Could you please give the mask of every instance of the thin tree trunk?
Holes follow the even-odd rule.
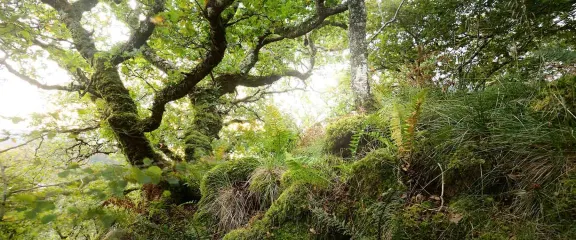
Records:
[[[351,76],[351,85],[355,100],[356,108],[361,110],[364,109],[370,109],[372,105],[370,90],[370,85],[368,79],[367,51],[366,32],[366,21],[367,15],[364,0],[349,0],[349,45],[351,57],[350,56]]]

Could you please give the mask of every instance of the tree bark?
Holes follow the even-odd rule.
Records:
[[[366,19],[367,17],[364,0],[350,0],[348,4],[349,12],[349,45],[351,57],[350,58],[351,86],[354,97],[355,104],[357,109],[370,109],[372,105],[369,80],[368,76],[367,53],[366,30]]]
[[[189,98],[192,104],[194,113],[194,118],[192,126],[189,130],[185,139],[185,158],[187,162],[194,162],[203,156],[210,155],[212,150],[211,143],[213,140],[218,138],[218,135],[223,126],[223,120],[225,113],[220,109],[225,103],[219,99],[226,93],[217,88],[205,87],[207,88],[198,88],[193,93],[189,94]]]
[[[145,136],[143,130],[137,127],[139,122],[138,111],[135,102],[130,96],[129,92],[122,82],[116,67],[110,65],[108,61],[101,59],[97,64],[96,71],[92,77],[93,79],[95,91],[102,97],[111,113],[106,120],[115,134],[123,152],[131,165],[136,166],[143,166],[144,159],[148,158],[154,161],[155,165],[164,166],[163,160],[153,149],[149,141]]]

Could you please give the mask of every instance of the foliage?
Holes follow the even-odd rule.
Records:
[[[28,116],[0,116],[0,122],[23,127],[23,131],[0,129],[0,239],[488,239],[572,239],[576,234],[576,163],[574,130],[576,126],[575,1],[457,0],[365,1],[368,17],[367,28],[369,85],[376,109],[353,109],[350,76],[339,76],[340,84],[320,97],[334,107],[306,131],[299,128],[302,121],[273,103],[273,95],[298,89],[277,89],[271,86],[290,77],[310,89],[306,82],[320,64],[342,65],[349,56],[340,45],[349,43],[342,30],[362,30],[348,24],[348,2],[339,0],[243,1],[216,0],[192,1],[25,0],[0,2],[0,70],[9,80],[20,79],[45,91],[56,90],[46,111]]]

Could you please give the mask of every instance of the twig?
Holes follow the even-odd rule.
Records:
[[[29,188],[16,190],[14,191],[9,192],[8,196],[9,195],[11,195],[17,193],[30,191],[42,188],[51,187],[59,186],[69,184],[72,182],[63,182],[65,183],[61,183],[46,185],[41,185]]]
[[[0,170],[2,178],[3,183],[2,202],[0,208],[0,221],[2,221],[5,211],[5,207],[8,195],[8,182],[5,173],[6,166],[5,166],[0,163]]]
[[[0,154],[4,153],[9,151],[26,145],[29,144],[29,143],[44,137],[44,135],[41,136],[36,138],[34,138],[32,139],[27,141],[24,143],[11,147],[1,150],[0,149]]]
[[[405,1],[406,0],[402,0],[402,1],[396,10],[394,15],[393,18],[388,21],[381,26],[378,30],[371,38],[369,42],[369,44],[373,42],[378,35],[387,27],[391,24],[395,22],[397,18],[397,16]]]
[[[437,163],[441,171],[441,184],[442,182],[441,189],[441,193],[440,197],[441,201],[441,205],[439,209],[441,210],[443,208],[444,202],[444,197],[443,199],[444,193],[444,189],[445,183],[444,176],[444,172],[440,163]]]

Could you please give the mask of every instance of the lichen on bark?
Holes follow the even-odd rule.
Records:
[[[352,0],[348,2],[349,12],[349,33],[350,62],[351,84],[352,91],[354,95],[356,107],[362,109],[372,109],[372,104],[368,74],[367,52],[366,31],[366,21],[367,15],[364,0]]]

